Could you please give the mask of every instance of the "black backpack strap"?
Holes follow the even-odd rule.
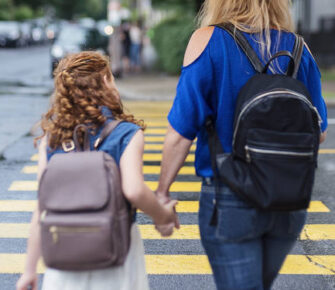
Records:
[[[109,136],[112,132],[122,121],[120,120],[114,120],[110,122],[109,122],[104,126],[100,135],[97,140],[96,140],[94,144],[94,148],[97,149],[102,143],[105,139],[105,138]]]
[[[213,119],[209,116],[206,120],[205,122],[205,126],[208,136],[208,141],[210,153],[211,165],[214,176],[215,194],[214,204],[214,208],[210,224],[214,226],[217,224],[217,201],[219,193],[219,176],[217,168],[216,159],[216,155],[224,153],[223,147],[222,147],[220,142],[219,137],[216,131],[215,126]]]
[[[295,67],[292,76],[293,78],[297,78],[297,76],[301,62],[304,46],[304,40],[301,36],[296,34],[295,37],[295,41],[294,48],[292,53],[293,59],[294,57]]]
[[[259,58],[255,51],[250,44],[241,31],[236,28],[233,24],[229,23],[226,23],[222,24],[216,24],[215,26],[219,27],[225,30],[232,36],[248,58],[251,63],[256,71],[260,74],[263,70],[264,65]]]

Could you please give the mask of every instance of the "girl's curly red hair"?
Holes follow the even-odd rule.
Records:
[[[42,116],[41,125],[43,132],[42,136],[35,139],[40,139],[46,135],[48,136],[48,144],[51,149],[56,149],[65,141],[72,140],[74,128],[79,124],[85,124],[94,130],[103,125],[107,118],[102,114],[101,107],[104,106],[110,109],[116,119],[123,120],[137,124],[144,129],[143,121],[136,120],[133,115],[129,115],[124,113],[123,105],[120,99],[117,89],[113,86],[107,86],[104,77],[112,83],[113,77],[111,72],[108,58],[97,52],[83,52],[70,55],[61,60],[54,73],[55,79],[55,87],[51,107],[47,113]]]

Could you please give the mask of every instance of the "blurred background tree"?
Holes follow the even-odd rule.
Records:
[[[190,36],[197,27],[196,20],[196,16],[204,1],[202,0],[153,0],[153,5],[157,8],[162,9],[168,12],[169,16],[153,28],[152,39],[153,44],[157,52],[159,68],[171,74],[176,74],[180,73],[184,55]]]

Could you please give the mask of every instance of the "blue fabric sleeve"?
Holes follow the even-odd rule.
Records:
[[[111,155],[115,160],[118,165],[119,165],[121,157],[127,146],[130,142],[133,137],[140,128],[140,127],[132,123],[122,122],[124,123],[119,124],[113,131],[104,141],[98,150],[102,150]]]
[[[318,67],[313,57],[305,46],[303,54],[302,64],[298,74],[298,79],[302,80],[306,86],[310,93],[313,105],[316,107],[319,113],[322,120],[321,129],[323,133],[328,127],[327,114],[327,108],[324,100],[322,95],[321,80],[321,75]]]
[[[210,41],[206,48],[198,58],[191,64],[182,68],[182,71],[177,88],[176,96],[172,107],[168,116],[168,120],[171,126],[181,135],[190,140],[194,140],[204,122],[207,116],[212,114],[213,104],[210,103],[211,98],[209,98],[214,88],[214,78],[213,67],[210,55]]]

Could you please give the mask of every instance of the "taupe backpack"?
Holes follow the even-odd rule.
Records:
[[[76,151],[65,154],[55,154],[49,162],[46,169],[41,178],[39,188],[39,207],[41,214],[40,220],[42,253],[45,264],[49,267],[64,270],[91,270],[124,264],[130,245],[130,229],[132,217],[130,207],[122,193],[120,173],[116,162],[109,154],[102,151],[96,151],[103,141],[120,122],[112,121],[103,128],[102,132],[94,145],[95,151],[90,151],[87,126],[79,125],[74,132],[74,142],[62,146],[66,152],[73,151],[76,147]],[[80,127],[84,128],[85,134],[83,150],[78,142],[77,133]]]

